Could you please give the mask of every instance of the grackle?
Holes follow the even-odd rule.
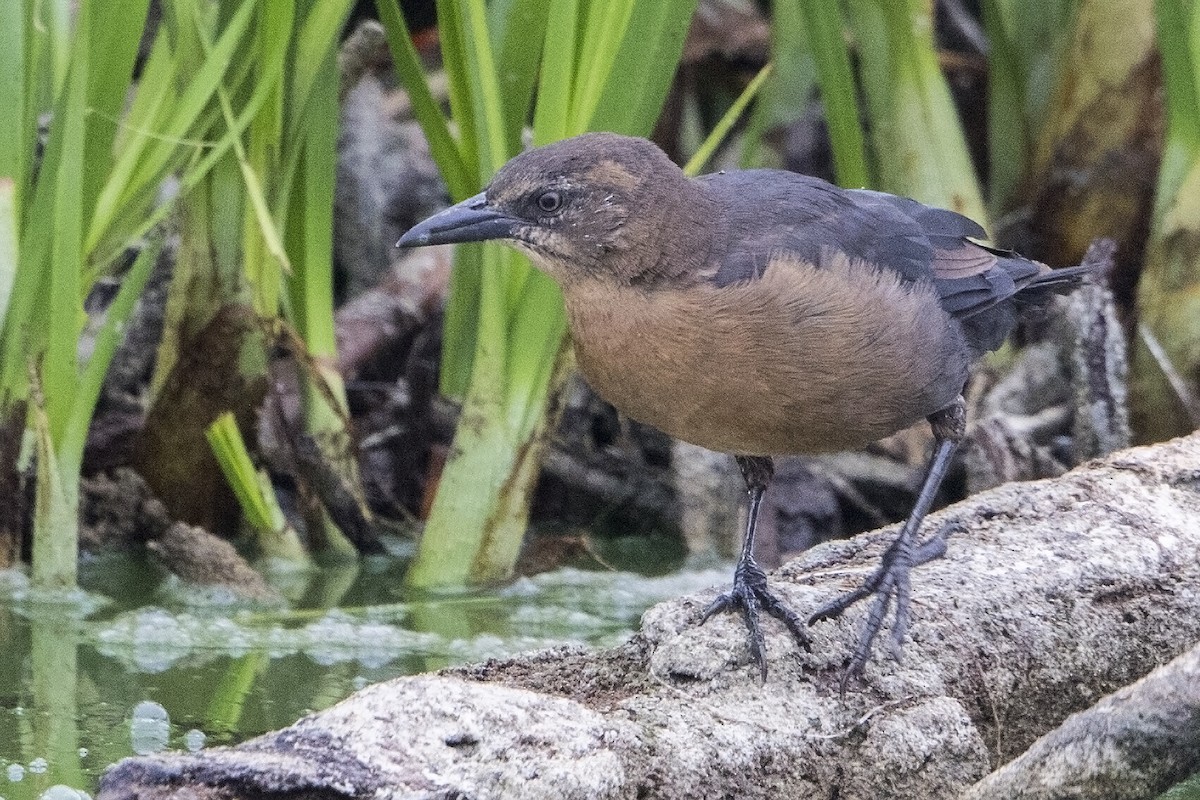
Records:
[[[810,644],[805,621],[773,592],[752,554],[758,507],[773,474],[772,456],[856,448],[927,418],[935,438],[935,450],[915,506],[876,570],[861,586],[817,608],[806,623],[838,616],[857,601],[875,595],[846,674],[860,674],[893,603],[892,650],[897,654],[909,621],[910,571],[944,552],[944,530],[923,542],[916,536],[965,429],[963,391],[971,363],[1005,341],[1021,309],[1078,284],[1090,267],[1055,269],[979,242],[985,230],[965,216],[878,191],[842,189],[816,178],[775,170],[728,171],[690,179],[651,141],[597,132],[527,151],[503,166],[485,190],[409,229],[398,246],[500,240],[523,251],[562,288],[579,367],[595,390],[627,415],[697,445],[735,455],[749,492],[748,522],[731,590],[717,597],[703,614],[740,609],[749,632],[752,658],[767,677],[760,610],[780,619],[805,649]]]

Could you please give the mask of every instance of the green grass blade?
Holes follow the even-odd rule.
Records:
[[[999,210],[1015,192],[1023,176],[1033,145],[1026,117],[1023,113],[1025,90],[1021,67],[1021,57],[1005,26],[996,0],[982,0],[983,15],[989,43],[988,124],[988,137],[990,172],[990,198],[994,211]]]
[[[307,108],[322,70],[333,69],[336,73],[336,66],[329,61],[330,54],[336,50],[338,34],[343,28],[352,6],[351,0],[322,0],[311,5],[308,15],[303,19],[298,36],[293,44],[292,83],[288,109],[294,119],[310,119]]]
[[[4,325],[19,265],[19,248],[18,244],[16,196],[14,181],[7,177],[0,177],[0,331],[4,331]],[[0,402],[4,393],[0,390]]]
[[[513,321],[512,342],[531,345],[511,354],[508,386],[510,423],[517,431],[529,425],[529,410],[547,394],[549,380],[560,345],[566,332],[566,321],[561,293],[554,281],[537,272],[528,281]]]
[[[575,64],[579,15],[579,0],[551,0],[545,35],[543,66],[535,108],[534,125],[534,145],[542,145],[565,138],[569,135],[569,116]]]
[[[613,63],[613,69],[603,87],[599,104],[588,125],[592,130],[607,130],[632,135],[649,136],[673,78],[690,21],[696,6],[696,0],[656,0],[652,2],[639,2],[635,7]]]
[[[464,26],[464,0],[436,0],[438,31],[449,98],[451,117],[459,129],[458,141],[463,160],[472,177],[471,185],[478,188],[481,178],[479,172],[479,153],[480,135],[476,129],[477,121],[472,91],[472,78],[469,73],[470,45]]]
[[[502,166],[508,157],[505,119],[495,61],[491,45],[491,37],[487,28],[487,16],[484,0],[466,0],[463,30],[469,43],[467,53],[476,130],[479,137],[479,173],[481,185],[491,178],[492,174]]]
[[[235,155],[244,181],[246,196],[250,203],[258,229],[266,246],[267,251],[285,273],[292,273],[291,262],[283,243],[281,234],[272,213],[258,174],[250,162],[240,138],[234,137],[232,143]],[[218,95],[227,123],[231,128],[235,123],[232,107],[225,91],[220,89]]]
[[[51,425],[44,407],[35,400],[31,412],[37,461],[32,553],[31,576],[33,585],[40,589],[60,590],[73,588],[76,584],[78,556],[78,509],[73,499],[77,490],[78,474],[73,476],[72,482],[64,481],[59,465],[51,431]]]
[[[802,0],[799,4],[808,39],[817,68],[822,97],[833,150],[836,173],[840,184],[850,187],[863,187],[871,184],[866,153],[866,145],[859,114],[858,95],[845,38],[839,5],[818,0]]]
[[[131,314],[158,259],[162,244],[161,240],[156,239],[141,250],[127,274],[123,277],[119,291],[107,310],[103,324],[97,333],[91,355],[80,376],[78,390],[75,394],[60,449],[59,457],[64,475],[78,473],[82,466],[82,458],[90,424],[112,359],[121,341],[125,324]]]
[[[768,62],[744,89],[718,122],[683,168],[686,175],[693,176],[699,174],[709,162],[725,138],[742,115],[750,102],[757,94],[771,73],[772,65]]]
[[[1167,89],[1167,117],[1170,137],[1200,146],[1200,90],[1196,72],[1200,67],[1200,48],[1194,38],[1192,15],[1185,8],[1184,0],[1157,0],[1156,7],[1164,84]]]
[[[158,184],[178,155],[179,142],[187,137],[212,101],[253,19],[257,0],[244,0],[195,74],[187,77],[185,87],[171,106],[171,115],[157,136],[147,136],[145,149],[131,147],[122,152],[98,198],[85,241],[88,253],[97,247],[122,207],[145,186]],[[201,26],[202,20],[196,19],[193,24]]]
[[[83,316],[81,291],[83,216],[79,180],[85,169],[84,157],[87,128],[87,94],[90,37],[86,34],[90,13],[87,6],[80,13],[81,32],[77,37],[64,92],[55,112],[55,125],[61,129],[61,136],[52,141],[42,168],[53,183],[53,212],[41,223],[49,229],[51,259],[48,272],[49,295],[45,299],[46,348],[42,366],[47,414],[52,441],[61,442],[76,389],[76,347]]]
[[[28,0],[10,0],[0,5],[0,76],[6,76],[0,83],[0,109],[8,109],[0,117],[0,179],[9,179],[9,201],[19,213],[21,199],[33,155],[31,142],[28,138],[27,119],[23,111],[26,107],[26,97],[30,88],[25,69],[26,65],[25,31]],[[0,322],[5,304],[0,302]]]
[[[869,111],[873,150],[878,167],[878,188],[963,213],[987,227],[987,215],[959,120],[935,52],[929,6],[922,0],[853,0],[849,3],[858,45],[863,91]]]
[[[468,387],[474,363],[475,333],[479,324],[479,302],[483,248],[479,246],[460,246],[455,249],[449,283],[447,307],[445,312],[440,372],[440,391],[447,397],[460,399]]]
[[[113,162],[113,141],[119,119],[125,107],[141,36],[134,33],[141,31],[146,22],[149,0],[104,0],[102,13],[91,14],[86,32],[81,30],[78,35],[89,35],[87,105],[89,116],[85,138],[84,163],[89,167],[80,177],[81,204],[85,214],[90,214]]]
[[[521,150],[521,134],[531,106],[542,50],[530,43],[542,41],[555,0],[501,0],[489,6],[489,29],[494,32],[496,62],[505,121],[504,125],[506,149],[510,154]]]
[[[1180,203],[1180,195],[1191,176],[1200,153],[1200,79],[1196,71],[1200,66],[1200,37],[1197,33],[1200,17],[1193,3],[1186,3],[1181,0],[1157,0],[1155,7],[1162,63],[1164,87],[1166,91],[1167,130],[1159,172],[1154,214],[1155,226],[1161,225],[1166,215]]]
[[[298,190],[302,195],[302,218],[288,220],[289,239],[297,244],[298,264],[302,267],[288,280],[292,317],[310,355],[320,358],[336,356],[336,343],[333,313],[333,276],[332,251],[329,244],[333,239],[333,206],[336,165],[337,117],[337,94],[334,55],[331,50],[326,59],[327,69],[322,70],[315,87],[321,91],[314,96],[304,128],[307,132],[303,152],[303,181]]]
[[[994,213],[1001,214],[1021,199],[1016,196],[1034,172],[1041,169],[1055,145],[1043,129],[1047,121],[1056,121],[1052,98],[1062,80],[1062,67],[1066,63],[1077,22],[1078,0],[1049,0],[1031,4],[1023,0],[984,0],[981,4],[989,48],[988,122],[989,198]]]
[[[475,179],[465,160],[462,149],[450,134],[447,121],[431,92],[424,71],[398,4],[397,0],[376,0],[376,6],[386,33],[398,77],[408,93],[415,118],[420,125],[430,145],[431,154],[437,163],[451,195],[456,201],[464,199],[474,193]]]
[[[571,121],[573,131],[587,130],[601,100],[604,87],[609,80],[618,56],[618,44],[624,40],[629,29],[635,6],[646,7],[645,3],[637,4],[632,0],[593,0],[587,7],[587,19],[580,44],[579,61]],[[634,29],[632,38],[641,38],[642,31]]]
[[[256,469],[231,411],[220,415],[206,430],[205,434],[214,455],[251,526],[260,532],[274,530],[279,520],[273,512],[272,505],[261,490]]]
[[[799,4],[790,0],[776,0],[772,7],[771,44],[772,77],[761,90],[747,125],[739,166],[750,168],[765,165],[762,149],[764,136],[777,127],[789,125],[799,118],[807,107],[814,88],[817,84],[816,68]]]

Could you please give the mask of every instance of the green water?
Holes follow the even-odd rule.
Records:
[[[369,683],[457,664],[567,643],[606,647],[623,641],[635,627],[642,612],[655,602],[727,581],[727,570],[682,571],[654,577],[625,571],[561,569],[491,592],[438,597],[408,598],[401,593],[402,559],[373,559],[355,567],[278,581],[289,602],[268,609],[240,607],[221,595],[187,593],[143,561],[116,557],[84,565],[80,581],[86,592],[48,602],[34,597],[23,574],[0,572],[0,800],[34,800],[58,783],[93,793],[99,775],[111,763],[135,753],[133,709],[166,715],[159,728],[167,750],[180,751],[235,742],[287,725],[305,713],[325,708]],[[143,751],[160,748],[152,736],[138,744]]]

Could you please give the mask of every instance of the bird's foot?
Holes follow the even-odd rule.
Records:
[[[883,555],[879,568],[857,588],[835,598],[819,608],[809,617],[808,624],[837,617],[860,600],[874,595],[864,627],[842,680],[842,690],[850,678],[860,676],[870,656],[874,641],[881,630],[894,598],[896,606],[890,633],[890,655],[898,661],[904,639],[910,623],[911,573],[912,568],[945,555],[947,535],[958,525],[951,523],[944,526],[930,538],[914,547],[906,541],[907,537],[900,536]]]
[[[782,621],[800,645],[806,650],[810,649],[811,641],[806,631],[803,619],[795,612],[786,606],[780,598],[769,589],[764,571],[751,559],[742,559],[737,565],[731,590],[718,596],[704,611],[700,624],[704,624],[707,620],[718,612],[740,610],[750,636],[751,659],[759,667],[764,683],[767,676],[764,635],[759,625],[759,611],[764,611]]]

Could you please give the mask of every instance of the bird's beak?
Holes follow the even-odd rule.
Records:
[[[397,242],[396,247],[416,247],[429,245],[484,241],[511,237],[518,220],[488,206],[486,194],[481,192],[428,218],[407,231]]]

